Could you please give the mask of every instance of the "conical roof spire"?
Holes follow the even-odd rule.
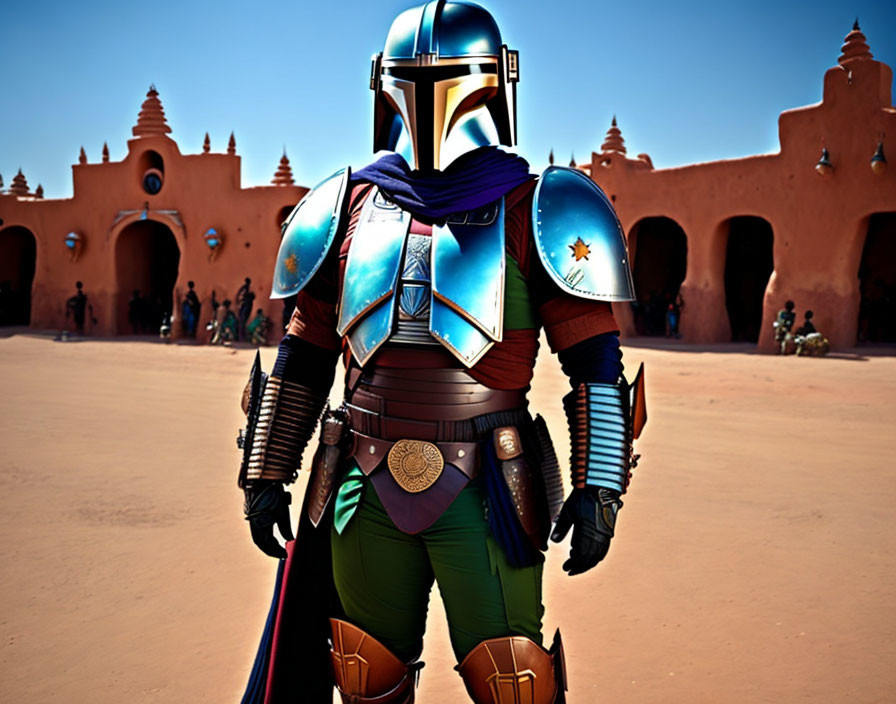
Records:
[[[236,155],[236,143],[235,136],[232,131],[231,133],[228,144],[227,150],[227,154],[232,155]]]
[[[108,163],[109,161],[109,149],[107,143],[108,142],[104,142],[102,153],[102,162],[104,163]]]
[[[611,125],[606,134],[605,139],[601,147],[601,152],[617,152],[624,155],[627,151],[620,130],[617,125],[616,117],[614,114]]]
[[[79,156],[79,164],[83,165],[87,163],[87,158],[86,153],[83,147],[84,146],[81,146]]]
[[[574,155],[574,153],[571,153],[571,158],[569,163],[569,167],[574,168],[577,166]]]
[[[29,194],[29,188],[26,179],[20,167],[12,182],[9,191],[11,194],[24,196]]]
[[[295,184],[289,160],[284,149],[283,155],[280,160],[278,168],[275,173],[272,182],[272,184],[280,186],[291,186]]]
[[[38,184],[38,185],[35,191],[35,197],[41,200],[44,196],[44,191],[41,184]]]
[[[858,18],[856,18],[853,28],[846,36],[843,44],[841,48],[841,54],[837,61],[841,65],[845,65],[854,61],[869,60],[874,59],[871,53],[864,34],[860,31],[859,26]]]
[[[167,124],[162,105],[158,97],[158,93],[154,85],[151,85],[139,112],[137,124],[132,129],[133,135],[137,137],[152,136],[163,136],[171,132],[171,128]]]
[[[0,189],[2,189],[4,185],[2,177],[2,174],[0,174]]]
[[[208,154],[210,151],[210,140],[209,135],[206,131],[203,144],[203,148],[202,150],[204,154]]]
[[[554,154],[552,147],[549,153],[548,160],[550,165],[553,165],[555,160],[554,155]]]

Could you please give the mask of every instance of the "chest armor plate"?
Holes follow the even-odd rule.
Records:
[[[346,336],[353,355],[362,367],[387,340],[399,344],[442,344],[467,367],[475,365],[494,343],[502,339],[505,268],[504,199],[485,208],[450,219],[444,225],[434,225],[431,237],[409,233],[412,216],[387,200],[377,190],[365,203],[349,249],[338,312],[337,333]]]

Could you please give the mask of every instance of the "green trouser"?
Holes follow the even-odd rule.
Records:
[[[416,659],[421,652],[430,591],[434,580],[438,583],[447,616],[452,647],[459,663],[481,640],[519,634],[542,644],[541,621],[544,610],[541,599],[542,563],[526,568],[513,568],[490,533],[485,512],[485,494],[478,479],[470,483],[431,527],[415,535],[405,534],[393,524],[371,484],[366,481],[359,507],[341,534],[333,530],[331,539],[335,585],[348,620],[375,637],[406,663]]]

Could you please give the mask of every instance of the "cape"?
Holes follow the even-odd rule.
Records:
[[[301,692],[301,701],[310,704],[332,704],[334,687],[329,648],[330,628],[328,619],[344,617],[333,582],[330,546],[330,531],[332,524],[333,500],[316,528],[308,518],[305,504],[309,498],[306,493],[295,541],[286,542],[287,558],[279,561],[272,601],[253,666],[241,704],[295,704]]]

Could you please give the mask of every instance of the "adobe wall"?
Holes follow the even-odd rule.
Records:
[[[765,292],[759,349],[773,350],[773,319],[788,298],[796,302],[800,321],[804,310],[814,309],[816,325],[837,348],[855,345],[859,303],[858,270],[871,213],[896,211],[896,166],[891,166],[882,174],[874,174],[869,162],[881,140],[887,154],[896,155],[896,111],[891,105],[892,72],[888,66],[870,59],[869,55],[845,60],[825,73],[823,102],[819,104],[785,112],[779,118],[780,153],[662,170],[653,169],[648,157],[627,158],[618,129],[585,169],[613,200],[626,234],[645,217],[662,216],[674,219],[687,233],[687,274],[681,289],[686,305],[682,318],[682,334],[692,342],[722,342],[731,339],[723,279],[729,218],[745,215],[760,216],[770,223],[774,234],[774,269]],[[834,169],[822,177],[815,170],[823,145],[828,149]],[[630,307],[615,306],[625,335],[634,333]],[[637,260],[637,243],[632,241],[631,259]]]
[[[615,120],[601,149],[584,168],[613,200],[624,229],[629,236],[632,262],[637,265],[636,225],[648,217],[671,217],[687,236],[687,270],[681,289],[686,305],[682,318],[682,334],[693,342],[724,342],[731,339],[724,278],[730,219],[750,215],[766,220],[773,232],[773,271],[763,294],[759,349],[772,350],[772,321],[786,299],[795,300],[800,322],[805,309],[814,309],[816,326],[838,347],[851,347],[856,341],[859,301],[858,270],[871,214],[896,211],[896,165],[875,174],[869,165],[879,143],[890,156],[896,154],[896,112],[891,103],[892,69],[874,60],[857,26],[847,37],[837,66],[825,72],[822,103],[781,113],[779,120],[780,153],[658,170],[645,154],[630,159]],[[283,304],[268,300],[282,212],[298,202],[307,190],[294,185],[285,155],[272,186],[244,189],[240,185],[240,160],[232,141],[226,153],[181,154],[168,129],[157,94],[152,88],[142,108],[126,158],[122,162],[73,165],[74,194],[71,199],[45,200],[29,192],[23,178],[0,197],[0,233],[13,226],[26,227],[36,238],[36,269],[32,289],[31,325],[42,328],[63,328],[66,299],[74,293],[74,281],[82,280],[99,322],[93,334],[125,333],[117,321],[128,283],[118,284],[115,251],[117,240],[128,225],[143,218],[163,223],[173,232],[181,255],[174,291],[174,333],[181,331],[177,319],[187,280],[193,280],[203,305],[201,325],[209,318],[211,293],[232,299],[245,276],[251,276],[258,306],[277,322]],[[164,184],[155,196],[146,192],[142,184],[149,151],[157,152],[164,164]],[[84,248],[75,262],[62,240],[72,230],[84,236]],[[614,306],[624,335],[635,334],[631,308],[627,304]],[[214,258],[202,237],[212,227],[222,234],[224,243]],[[823,146],[828,150],[833,169],[823,176],[815,170]]]
[[[252,279],[256,308],[262,308],[275,321],[281,320],[282,302],[269,300],[275,256],[280,240],[280,212],[295,205],[308,190],[291,184],[243,189],[240,185],[240,157],[233,153],[181,154],[176,143],[163,133],[136,137],[128,142],[128,155],[120,162],[73,165],[74,196],[70,199],[46,200],[11,194],[0,196],[1,230],[15,226],[25,227],[35,235],[37,248],[35,274],[32,287],[31,326],[58,330],[65,327],[65,302],[74,292],[75,280],[81,280],[98,321],[91,334],[108,335],[129,333],[118,324],[121,301],[126,300],[131,288],[124,281],[119,291],[115,253],[117,239],[129,224],[145,218],[165,224],[174,235],[181,254],[174,294],[172,333],[179,334],[179,304],[187,290],[187,280],[193,280],[203,305],[198,338],[203,339],[201,326],[211,317],[211,293],[215,289],[218,301],[233,297],[247,275]],[[164,169],[162,190],[152,196],[143,189],[143,176],[147,166],[145,154],[151,150],[162,158]],[[75,262],[62,240],[71,231],[82,234],[84,244]],[[214,227],[224,239],[214,258],[202,235]]]

